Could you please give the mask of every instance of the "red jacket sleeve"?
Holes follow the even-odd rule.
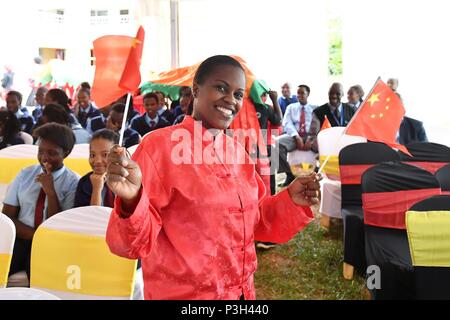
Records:
[[[260,177],[256,174],[258,183],[260,219],[255,229],[255,240],[264,242],[283,243],[288,241],[313,220],[314,216],[310,207],[305,207],[296,205],[291,198],[287,189],[273,196],[266,196],[264,185]]]
[[[140,194],[140,199],[133,213],[126,213],[121,211],[121,202],[120,198],[116,198],[115,205],[110,217],[106,235],[106,241],[112,253],[124,257],[134,259],[145,257],[149,255],[163,224],[159,213],[161,207],[167,200],[167,194],[160,177],[152,160],[145,150],[142,143],[138,148],[133,156],[133,160],[137,162],[142,172],[143,179]]]

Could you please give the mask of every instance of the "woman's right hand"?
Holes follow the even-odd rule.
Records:
[[[127,157],[126,149],[116,144],[110,151],[107,162],[108,163],[107,170],[107,184],[109,188],[116,196],[121,198],[125,205],[127,207],[137,203],[142,181],[142,174],[138,165],[132,160]]]

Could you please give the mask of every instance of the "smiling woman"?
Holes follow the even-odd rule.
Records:
[[[199,65],[193,84],[194,108],[192,117],[187,115],[181,124],[153,131],[144,138],[130,160],[126,157],[124,148],[115,146],[109,156],[107,180],[108,186],[116,195],[115,207],[111,215],[106,237],[111,252],[124,257],[142,260],[146,299],[255,299],[253,276],[257,266],[254,240],[282,243],[290,239],[314,218],[309,205],[318,203],[320,177],[315,174],[297,179],[285,190],[274,196],[266,195],[264,184],[246,153],[246,163],[236,163],[233,154],[245,154],[243,147],[224,133],[242,106],[246,81],[242,66],[234,59],[228,56],[212,56]],[[187,162],[177,163],[171,158],[173,149],[180,143],[171,136],[188,136]],[[208,149],[214,161],[203,162],[201,148]],[[227,157],[220,157],[225,149]]]
[[[208,129],[213,128],[226,129],[242,106],[246,81],[244,69],[237,61],[226,56],[215,56],[204,61],[199,67],[196,73],[193,86],[194,106],[193,118],[202,120],[204,126]],[[215,77],[207,77],[212,73]]]

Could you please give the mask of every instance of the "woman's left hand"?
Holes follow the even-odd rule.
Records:
[[[297,205],[305,206],[309,206],[314,205],[319,203],[320,199],[320,180],[322,180],[322,175],[315,173],[311,173],[310,175],[296,178],[288,187],[288,191],[291,198]]]

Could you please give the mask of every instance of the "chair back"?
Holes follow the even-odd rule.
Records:
[[[37,230],[34,236],[31,255],[31,287],[49,292],[63,299],[131,299],[133,294],[134,282],[137,261],[123,258],[111,253],[105,239],[106,231],[112,208],[91,206],[72,209],[60,213],[45,221]]]
[[[16,235],[16,231],[15,226],[12,220],[4,214],[0,213],[0,288],[4,288],[7,284],[10,267]]]

